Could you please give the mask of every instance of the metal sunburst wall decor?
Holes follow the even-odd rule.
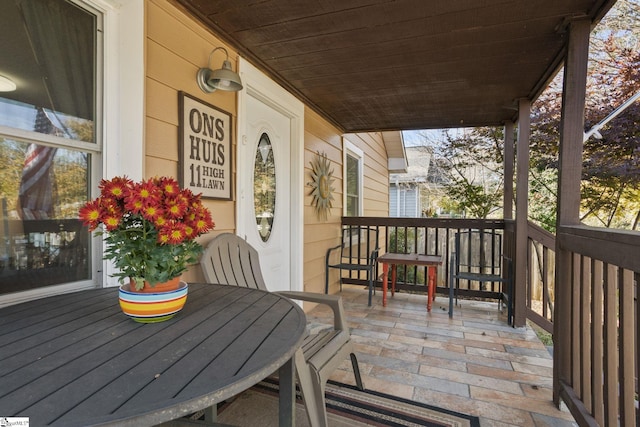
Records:
[[[310,162],[312,171],[311,174],[312,182],[308,183],[313,189],[310,194],[313,198],[311,204],[315,209],[318,219],[326,221],[332,207],[333,195],[334,188],[332,185],[335,180],[333,177],[333,170],[329,170],[330,164],[326,154],[318,152],[314,160]]]

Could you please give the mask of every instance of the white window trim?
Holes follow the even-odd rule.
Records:
[[[102,11],[104,15],[104,57],[109,59],[103,64],[97,64],[104,70],[103,87],[104,122],[103,135],[104,144],[103,161],[103,177],[108,178],[124,174],[134,180],[140,180],[144,175],[144,151],[145,93],[144,89],[145,77],[145,35],[144,2],[107,0],[85,0],[90,4]]]
[[[145,25],[144,2],[134,1],[99,0],[85,0],[101,11],[104,17],[104,59],[109,58],[104,64],[98,63],[98,70],[103,69],[104,75],[103,99],[104,113],[102,171],[100,178],[110,178],[124,174],[135,181],[144,177],[145,117]],[[111,275],[116,272],[112,264],[101,260],[102,246],[100,239],[95,240],[93,265],[95,266],[94,277],[101,276],[99,286],[119,286],[118,280]],[[97,179],[93,190],[93,197],[98,195]]]
[[[358,160],[358,216],[363,216],[364,211],[363,204],[363,193],[364,185],[363,187],[364,169],[364,152],[354,144],[345,138],[343,136],[343,215],[347,215],[347,184],[346,180],[347,172],[347,155],[354,157]]]

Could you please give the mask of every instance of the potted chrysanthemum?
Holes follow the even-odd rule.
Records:
[[[130,280],[130,290],[142,290],[146,284],[151,287],[151,292],[158,292],[160,285],[173,279],[177,286],[180,275],[192,264],[197,262],[203,247],[194,239],[214,228],[214,223],[209,210],[203,206],[200,195],[195,195],[188,189],[181,189],[177,181],[169,177],[153,178],[136,182],[124,176],[100,181],[100,197],[86,203],[79,211],[79,218],[94,232],[101,224],[103,229],[98,231],[98,235],[104,235],[106,245],[104,258],[112,261],[119,271],[114,274],[123,284],[126,278]]]

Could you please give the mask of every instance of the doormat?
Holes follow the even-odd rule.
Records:
[[[326,388],[327,415],[331,427],[378,426],[480,427],[479,418],[371,390],[360,391],[352,385],[329,381]],[[278,426],[278,384],[277,379],[268,378],[232,399],[218,405],[218,422],[242,427],[247,426]],[[296,426],[308,426],[308,422],[299,390],[297,390],[296,409]]]

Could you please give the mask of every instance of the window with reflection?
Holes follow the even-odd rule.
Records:
[[[359,160],[355,157],[347,153],[346,160],[346,212],[346,216],[359,216],[359,197],[360,199],[359,190],[360,186],[359,179]]]
[[[96,90],[98,86],[96,60],[98,56],[100,16],[74,2],[62,0],[31,0],[5,3],[0,14],[0,58],[0,203],[0,294],[4,294],[91,279],[89,234],[77,219],[78,208],[88,199],[91,185],[91,164],[100,154],[96,133]]]
[[[264,242],[268,241],[273,227],[276,203],[276,175],[273,148],[270,140],[267,134],[263,133],[260,138],[256,153],[254,167],[254,204],[258,234]]]

